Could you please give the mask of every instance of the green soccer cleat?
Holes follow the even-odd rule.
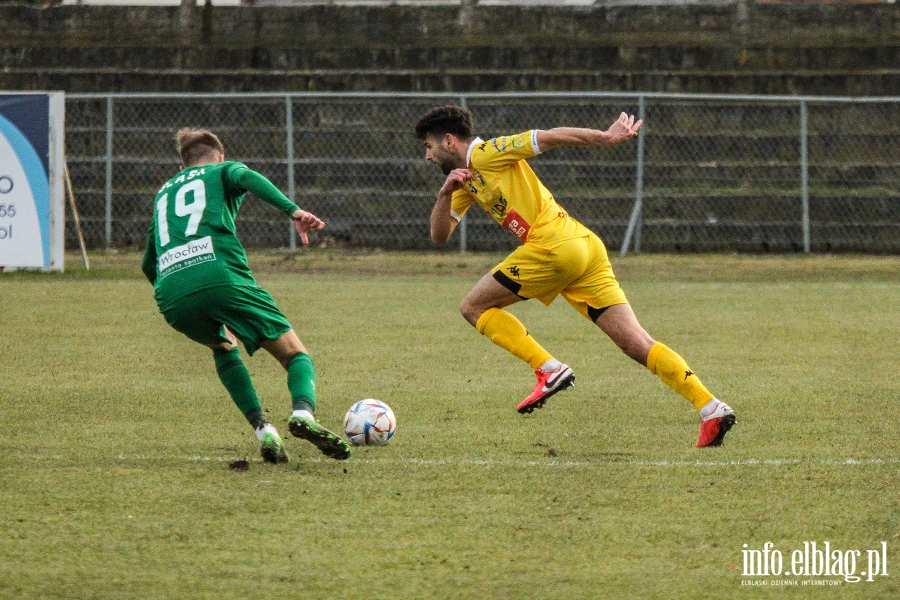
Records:
[[[296,437],[309,441],[314,445],[327,457],[339,460],[347,460],[351,454],[351,450],[348,444],[337,435],[323,427],[313,419],[292,415],[288,422],[290,432]]]
[[[265,432],[261,441],[261,454],[265,462],[274,464],[281,463],[287,463],[289,460],[283,441],[277,433]]]

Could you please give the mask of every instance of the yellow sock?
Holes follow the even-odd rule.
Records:
[[[665,383],[690,402],[699,410],[715,397],[709,392],[680,355],[658,341],[650,350],[647,361],[647,368]]]
[[[476,326],[477,331],[490,339],[493,343],[526,362],[535,370],[539,369],[544,363],[552,357],[527,331],[522,323],[512,314],[498,308],[491,308],[484,312],[478,320]]]

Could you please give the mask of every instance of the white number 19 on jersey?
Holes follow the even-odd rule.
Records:
[[[178,189],[175,196],[175,214],[179,217],[189,217],[185,230],[185,236],[190,237],[196,233],[201,221],[206,206],[205,185],[202,179],[196,179],[187,183]],[[168,192],[160,197],[157,203],[158,234],[161,248],[170,244],[169,226],[167,218],[168,202]],[[193,200],[189,205],[186,201],[187,194],[192,192]]]

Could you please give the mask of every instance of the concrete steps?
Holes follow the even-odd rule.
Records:
[[[603,90],[777,94],[900,95],[900,5],[883,3],[776,4],[725,0],[715,3],[668,5],[574,6],[510,6],[450,5],[225,7],[53,6],[0,5],[0,87],[7,89],[62,89],[70,92],[123,91],[498,91]]]

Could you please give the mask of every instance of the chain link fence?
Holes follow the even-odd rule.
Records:
[[[578,94],[363,94],[69,94],[66,99],[66,153],[86,242],[93,247],[143,247],[156,189],[180,168],[173,135],[181,126],[207,127],[221,136],[230,159],[239,160],[268,177],[302,207],[327,220],[327,229],[312,236],[314,243],[405,249],[430,249],[429,215],[443,176],[424,160],[424,150],[412,132],[417,119],[429,109],[441,104],[464,104],[474,112],[478,134],[483,138],[557,126],[584,126],[604,129],[623,111],[643,116],[645,124],[637,141],[612,148],[559,148],[530,160],[533,169],[568,211],[599,234],[613,251],[900,252],[900,98],[867,99],[614,93]],[[297,243],[283,215],[265,203],[247,199],[238,220],[238,233],[247,246],[292,247]],[[495,225],[484,211],[471,210],[446,247],[453,250],[499,250],[513,248],[519,241]],[[66,227],[67,246],[78,244],[71,214]]]

